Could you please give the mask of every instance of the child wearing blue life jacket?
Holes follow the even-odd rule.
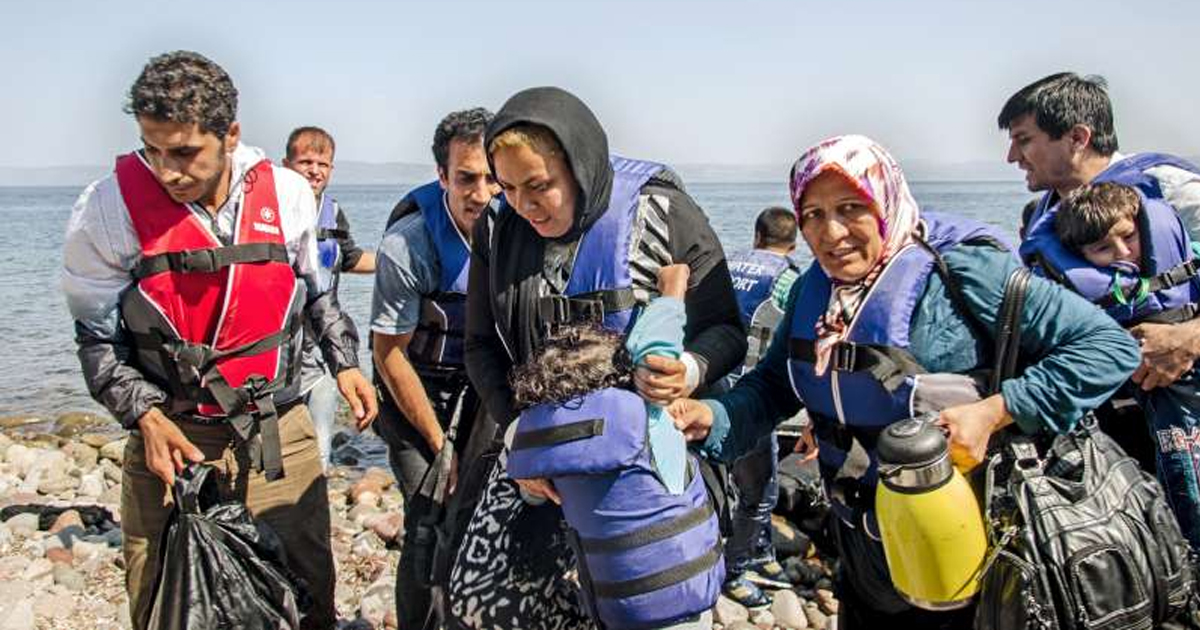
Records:
[[[677,359],[683,351],[684,301],[689,271],[686,265],[671,265],[660,270],[658,286],[661,294],[643,309],[626,337],[591,324],[562,326],[552,332],[529,362],[514,369],[511,379],[517,405],[523,409],[511,437],[506,469],[513,479],[546,479],[553,485],[561,504],[578,561],[579,579],[585,609],[605,628],[657,628],[695,622],[706,627],[725,576],[718,524],[695,459],[687,451],[686,440],[663,407],[645,402],[632,388],[635,366],[652,354]]]
[[[1083,258],[1095,270],[1078,270],[1062,264],[1060,279],[1101,306],[1127,328],[1143,322],[1176,322],[1194,317],[1200,291],[1195,274],[1191,244],[1180,220],[1169,206],[1149,203],[1134,187],[1107,181],[1078,188],[1061,203],[1054,219],[1054,233],[1067,251]],[[1135,397],[1145,414],[1154,445],[1158,475],[1180,524],[1193,549],[1200,550],[1200,368],[1195,364],[1173,383],[1146,391],[1130,383]]]

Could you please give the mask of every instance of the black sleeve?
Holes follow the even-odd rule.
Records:
[[[315,336],[317,344],[331,372],[335,376],[344,370],[358,367],[358,349],[359,339],[355,325],[350,317],[341,307],[335,290],[330,289],[310,298],[304,309],[304,314]]]
[[[485,216],[474,225],[468,284],[466,329],[464,339],[465,362],[468,376],[491,418],[503,430],[517,415],[513,402],[513,394],[508,381],[508,376],[512,366],[512,362],[497,331],[491,306],[491,295],[489,265],[490,232],[489,225],[490,217]]]
[[[349,222],[339,204],[336,217],[337,229],[346,235],[337,239],[342,255],[341,271],[347,272],[354,268],[363,255],[363,251],[355,242],[351,234]]]
[[[702,385],[711,385],[743,362],[747,348],[746,335],[721,244],[702,210],[686,193],[673,187],[652,185],[642,191],[648,194],[663,195],[668,199],[668,229],[671,253],[674,262],[687,264],[691,269],[692,277],[685,300],[687,323],[685,330],[685,350],[699,358]]]
[[[91,333],[85,325],[75,321],[77,353],[90,395],[112,413],[122,426],[129,429],[137,428],[137,420],[154,406],[164,404],[168,397],[164,391],[149,381],[131,363],[133,349],[122,340],[105,339]]]

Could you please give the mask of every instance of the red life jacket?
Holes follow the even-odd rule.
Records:
[[[139,154],[133,153],[117,159],[116,177],[144,256],[134,272],[137,284],[122,301],[122,316],[138,350],[139,365],[146,376],[172,392],[172,412],[188,411],[200,416],[229,417],[247,440],[261,420],[270,420],[270,426],[262,425],[264,441],[275,437],[276,444],[263,446],[268,450],[278,445],[273,396],[295,379],[293,374],[280,374],[287,361],[281,355],[299,326],[298,307],[304,303],[304,292],[288,260],[271,162],[262,160],[247,173],[242,183],[243,199],[238,212],[233,245],[224,245],[187,206],[172,200]]]

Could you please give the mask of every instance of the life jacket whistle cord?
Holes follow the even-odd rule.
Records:
[[[716,603],[725,574],[719,527],[697,461],[689,457],[689,477],[684,493],[673,496],[660,479],[652,460],[647,433],[648,419],[645,403],[637,394],[621,389],[602,389],[567,403],[539,405],[522,411],[507,462],[508,474],[514,478],[550,478],[562,496],[562,506],[579,563],[581,589],[589,613],[605,628],[657,628],[709,609]]]
[[[136,286],[122,298],[122,318],[137,350],[137,362],[145,375],[171,393],[170,412],[191,415],[198,421],[228,421],[242,440],[250,443],[255,461],[271,480],[283,476],[275,397],[290,401],[296,394],[299,360],[283,356],[300,327],[300,312],[306,296],[288,260],[271,164],[264,160],[252,168],[244,178],[232,244],[223,244],[188,207],[171,199],[139,154],[128,154],[117,160],[116,177],[141,247],[142,259],[134,271]],[[262,441],[249,442],[259,432]]]
[[[1200,267],[1193,254],[1189,236],[1178,214],[1163,198],[1158,182],[1144,171],[1157,166],[1167,165],[1198,173],[1197,167],[1169,155],[1149,153],[1136,155],[1116,162],[1094,178],[1093,183],[1111,182],[1133,187],[1138,193],[1141,203],[1138,219],[1142,256],[1139,273],[1122,273],[1117,267],[1097,268],[1058,241],[1055,224],[1060,204],[1050,202],[1051,194],[1045,197],[1020,249],[1022,257],[1040,273],[1060,283],[1101,307],[1112,317],[1128,327],[1144,322],[1175,323],[1192,319],[1197,315],[1200,298]]]

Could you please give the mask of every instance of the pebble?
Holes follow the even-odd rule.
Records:
[[[78,511],[71,509],[61,513],[55,520],[48,531],[51,534],[58,534],[68,527],[75,526],[83,529],[83,524],[81,516]]]
[[[32,583],[38,582],[51,577],[54,565],[51,561],[44,558],[39,558],[29,562],[21,576],[21,580]]]
[[[15,516],[4,522],[5,526],[15,535],[28,537],[38,531],[38,515],[31,513],[23,513]]]
[[[380,513],[376,506],[368,504],[357,504],[347,512],[347,520],[354,524],[357,531],[366,520],[371,517]]]
[[[4,630],[35,630],[35,618],[32,601],[28,599],[21,599],[10,604],[6,603],[0,605],[0,627]]]
[[[63,451],[81,468],[89,470],[94,469],[99,460],[99,454],[97,449],[81,442],[73,442],[63,447]]]
[[[102,459],[99,464],[99,468],[103,473],[105,479],[111,483],[118,484],[122,482],[123,473],[120,467],[112,461],[107,459]]]
[[[772,527],[771,538],[777,554],[784,557],[803,556],[807,554],[810,543],[808,536],[794,528],[786,519],[781,516],[773,514],[771,518]]]
[[[838,610],[839,604],[833,592],[825,589],[818,589],[816,592],[816,599],[822,611],[831,615],[837,614]]]
[[[118,440],[121,434],[112,433],[87,432],[80,435],[79,439],[82,443],[95,449],[99,449],[111,442]]]
[[[8,448],[13,444],[12,440],[5,435],[0,434],[0,462],[4,462],[6,458]]]
[[[77,487],[77,492],[80,497],[93,498],[97,498],[103,494],[106,489],[103,472],[99,470],[94,470],[82,476]]]
[[[74,560],[74,556],[71,550],[61,546],[57,546],[46,549],[45,554],[45,558],[57,565],[61,564],[67,566],[71,566]]]
[[[362,480],[368,480],[379,487],[380,491],[386,491],[393,485],[393,475],[388,471],[380,467],[369,467],[362,475]]]
[[[76,592],[82,591],[86,586],[86,579],[82,574],[74,570],[69,564],[57,563],[53,566],[52,574],[55,583],[63,586],[71,591]]]
[[[67,549],[72,549],[75,543],[85,536],[85,529],[80,525],[66,527],[55,535],[60,544]]]
[[[739,620],[724,626],[726,630],[759,630],[759,627],[747,621]]]
[[[369,586],[360,601],[359,610],[360,616],[375,627],[381,627],[384,623],[384,618],[389,610],[394,609],[394,577],[390,580],[386,578],[375,582]]]
[[[0,550],[5,548],[13,541],[13,534],[7,525],[0,523]]]
[[[104,459],[113,461],[119,464],[123,464],[124,452],[127,439],[122,439],[112,441],[101,447],[99,452],[99,456]]]
[[[827,626],[828,618],[820,609],[819,605],[815,602],[810,601],[805,604],[803,610],[808,620],[809,626],[817,630],[824,630]]]
[[[750,622],[759,629],[770,630],[775,626],[775,619],[772,613],[768,610],[761,610],[751,614]]]
[[[795,592],[788,590],[781,590],[775,594],[774,600],[770,609],[778,625],[793,630],[803,630],[808,627],[808,619],[803,606],[804,602]]]
[[[34,604],[35,617],[55,620],[64,619],[72,615],[75,611],[75,598],[69,591],[58,593],[40,593]]]
[[[42,417],[30,415],[28,416],[10,416],[0,417],[0,428],[7,429],[12,429],[33,424],[37,424],[46,421]]]
[[[103,543],[90,542],[82,540],[76,540],[70,548],[76,561],[81,562],[86,562],[91,559],[108,553],[109,549],[108,545]]]
[[[829,630],[834,630],[838,628],[838,614],[834,614],[829,616],[828,621],[826,627]]]
[[[7,461],[15,472],[22,478],[26,476],[37,460],[37,454],[34,450],[20,444],[12,444],[6,451],[5,456]]]
[[[10,555],[8,556],[0,557],[0,585],[4,584],[8,581],[18,581],[30,562],[30,558],[19,555]]]
[[[728,626],[732,623],[738,621],[749,621],[749,613],[746,608],[721,594],[713,610],[713,614],[714,622]]]
[[[378,506],[380,502],[380,493],[374,490],[360,490],[356,491],[357,486],[351,489],[351,495],[352,503],[356,506],[368,506],[373,508]]]
[[[398,512],[391,512],[391,513],[372,516],[365,518],[363,523],[364,527],[372,531],[386,544],[392,544],[397,542],[403,531],[404,525],[404,519],[402,514]]]

